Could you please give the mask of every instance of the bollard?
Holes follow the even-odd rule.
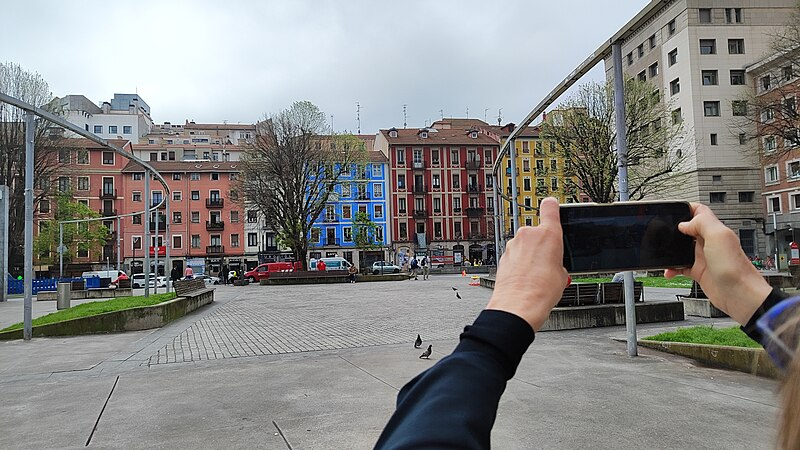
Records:
[[[70,307],[72,284],[69,282],[59,282],[57,285],[57,310],[67,309],[71,308]]]

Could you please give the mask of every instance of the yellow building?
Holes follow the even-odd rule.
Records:
[[[549,196],[558,198],[560,203],[571,203],[580,201],[576,179],[565,162],[556,150],[555,142],[540,137],[538,127],[528,127],[515,139],[517,198],[519,206],[520,225],[529,226],[538,225],[538,207],[542,199]],[[511,185],[511,160],[507,154],[502,162],[504,168],[501,183],[502,192],[509,196],[512,194]],[[513,231],[512,220],[513,213],[510,201],[502,200],[503,234],[508,235]],[[512,129],[507,125],[503,127],[491,127],[503,146]]]

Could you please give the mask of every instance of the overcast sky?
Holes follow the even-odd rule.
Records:
[[[333,118],[336,131],[357,131],[356,102],[361,105],[361,133],[403,125],[403,105],[407,105],[408,127],[420,127],[440,117],[462,117],[485,118],[495,124],[501,107],[502,122],[519,122],[562,79],[647,4],[649,0],[473,1],[378,1],[374,0],[192,1],[119,1],[3,0],[3,37],[0,60],[18,63],[27,70],[40,73],[49,83],[54,95],[81,94],[96,102],[107,101],[116,93],[138,93],[150,106],[154,121],[180,123],[187,119],[202,122],[252,123],[299,100],[310,100]],[[589,76],[602,79],[602,65]]]

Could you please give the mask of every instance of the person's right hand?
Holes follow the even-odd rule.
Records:
[[[732,318],[741,324],[745,325],[772,290],[770,286],[750,261],[741,248],[739,240],[735,233],[721,222],[707,206],[692,202],[693,217],[691,221],[679,223],[679,231],[696,239],[695,250],[695,262],[690,269],[667,269],[664,277],[669,278],[682,274],[690,277],[698,282],[714,306],[725,312]]]

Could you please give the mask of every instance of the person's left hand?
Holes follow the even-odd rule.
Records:
[[[494,292],[486,309],[502,310],[515,314],[527,321],[535,331],[539,330],[548,317],[550,311],[558,302],[568,282],[568,274],[563,265],[563,241],[558,202],[555,198],[547,198],[542,201],[540,208],[540,225],[536,227],[520,227],[512,240],[508,242],[498,267]]]

